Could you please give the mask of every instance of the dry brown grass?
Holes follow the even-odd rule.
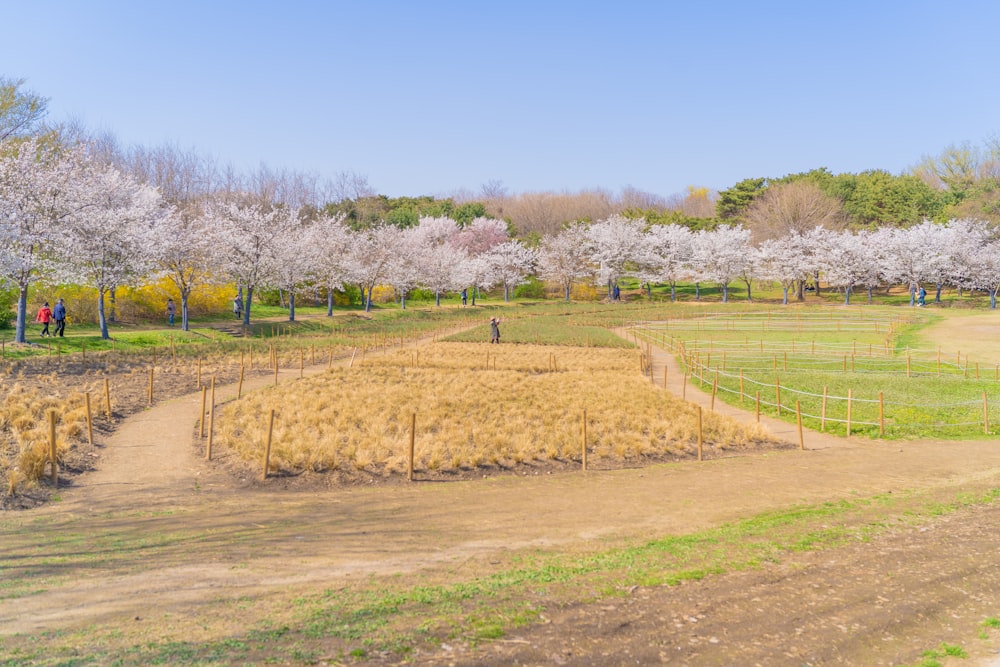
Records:
[[[6,470],[7,485],[6,494],[10,495],[16,492],[21,485],[35,483],[45,472],[50,456],[50,437],[49,412],[54,411],[57,417],[56,428],[57,461],[74,443],[86,438],[86,413],[84,393],[72,393],[65,397],[45,394],[36,389],[28,389],[15,385],[5,395],[0,413],[0,438],[5,444],[0,450],[0,469]]]
[[[596,464],[612,465],[647,457],[681,457],[694,453],[697,440],[697,409],[651,385],[640,373],[637,351],[543,346],[507,346],[499,348],[483,344],[439,343],[356,362],[353,368],[338,368],[305,380],[269,389],[225,407],[218,440],[248,460],[260,460],[265,445],[269,410],[276,409],[271,461],[273,470],[363,470],[385,474],[406,472],[411,413],[417,415],[415,468],[427,470],[456,470],[490,466],[509,467],[534,461],[577,460],[581,457],[581,415],[588,410],[588,458]],[[719,450],[751,446],[767,439],[764,430],[713,414],[704,415],[705,446]]]

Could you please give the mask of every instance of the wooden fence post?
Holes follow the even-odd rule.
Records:
[[[804,440],[802,422],[802,417],[801,412],[800,401],[796,399],[796,410],[797,422],[799,441],[799,449],[804,451]]]
[[[106,377],[104,380],[104,390],[105,398],[106,414],[109,422],[112,418],[112,414],[110,394],[109,381]]]
[[[266,444],[263,463],[262,480],[266,480],[268,475],[269,465],[269,458],[271,447],[275,413],[274,409],[270,409],[269,423]]]
[[[846,435],[849,437],[851,433],[852,401],[852,389],[848,389],[847,404],[846,429]]]
[[[151,407],[153,404],[153,398],[154,376],[154,369],[152,366],[149,370],[148,395],[148,403]]]
[[[201,410],[199,421],[199,437],[205,437],[205,421],[207,401],[207,387],[204,386],[200,388],[202,393]]]
[[[779,418],[781,415],[781,406],[780,383],[780,379],[776,376],[775,382],[776,396],[777,414]]]
[[[54,488],[58,488],[58,470],[57,455],[56,432],[56,413],[54,409],[49,411],[50,441],[51,480]]]
[[[711,398],[711,403],[710,410],[714,411],[715,400],[717,392],[718,386],[718,372],[717,372],[714,379],[713,384]]]
[[[697,423],[698,427],[697,432],[698,461],[703,461],[703,410],[700,404],[697,408]]]
[[[211,382],[209,412],[208,435],[206,450],[206,459],[211,461],[214,430],[215,387],[215,376],[213,376]]]
[[[823,388],[823,393],[821,407],[821,432],[825,430],[825,425],[827,405],[828,389],[825,384]]]
[[[581,415],[581,435],[582,457],[582,470],[586,472],[588,468],[587,449],[587,410],[584,408]]]
[[[879,433],[880,437],[884,436],[884,402],[883,393],[881,390],[879,393]]]
[[[411,414],[411,419],[409,439],[408,470],[407,477],[408,481],[413,481],[414,469],[415,447],[415,431],[416,415],[415,412]]]
[[[989,422],[988,403],[987,394],[985,390],[983,392],[983,412],[984,430],[984,434],[989,435]]]
[[[88,435],[88,444],[92,446],[93,444],[93,424],[90,393],[89,391],[85,393],[86,414]]]

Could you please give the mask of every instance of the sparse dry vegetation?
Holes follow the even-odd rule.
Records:
[[[336,368],[315,377],[265,390],[226,407],[217,440],[249,461],[260,461],[266,442],[269,411],[277,411],[271,450],[271,469],[289,472],[338,470],[347,473],[363,471],[380,475],[406,474],[411,414],[417,414],[415,469],[423,471],[455,471],[482,468],[507,468],[536,462],[580,460],[582,410],[587,410],[587,443],[591,465],[614,466],[643,458],[677,458],[695,454],[697,439],[697,408],[657,389],[640,375],[638,351],[525,345],[491,348],[488,344],[442,343],[367,359],[351,368]],[[765,432],[755,425],[745,426],[713,413],[704,415],[705,446],[716,452],[767,443]]]

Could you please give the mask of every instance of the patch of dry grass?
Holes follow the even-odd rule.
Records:
[[[217,440],[249,460],[260,460],[265,445],[269,410],[276,410],[271,466],[287,470],[363,470],[385,474],[406,473],[411,413],[416,413],[415,468],[429,470],[455,470],[490,466],[509,467],[534,461],[581,459],[581,413],[586,408],[588,457],[591,463],[609,465],[646,457],[686,456],[695,451],[697,436],[697,409],[651,385],[639,372],[639,352],[632,350],[538,346],[496,346],[462,343],[439,343],[358,361],[353,368],[337,368],[315,377],[265,390],[225,407]],[[751,446],[767,439],[762,429],[708,413],[704,417],[705,446],[718,450]]]
[[[56,426],[56,455],[59,460],[73,444],[86,438],[86,413],[84,393],[72,393],[64,397],[45,394],[36,389],[26,389],[16,385],[5,394],[0,412],[0,469],[6,472],[6,494],[10,495],[16,492],[21,485],[33,483],[43,476],[50,457],[50,437],[49,412],[54,411],[57,417]]]

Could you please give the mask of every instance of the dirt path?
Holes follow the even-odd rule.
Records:
[[[769,510],[909,489],[1000,483],[1000,449],[994,441],[878,443],[807,433],[806,451],[776,451],[766,455],[653,466],[647,468],[371,488],[295,491],[255,487],[250,480],[235,481],[204,461],[192,443],[200,406],[200,393],[164,402],[126,421],[107,444],[99,469],[63,494],[63,500],[16,520],[32,527],[5,540],[6,563],[19,567],[40,556],[40,545],[60,543],[78,534],[82,550],[106,550],[70,573],[55,573],[44,589],[30,596],[0,597],[0,635],[82,627],[134,617],[197,616],[202,605],[224,598],[267,597],[270,592],[330,588],[337,580],[447,567],[451,572],[473,576],[528,548],[556,548],[583,551],[605,549],[621,541],[684,534]],[[520,643],[500,643],[464,657],[445,651],[426,660],[477,664],[496,651],[498,664],[622,664],[614,632],[600,632],[588,651],[588,625],[568,611],[558,636],[548,626],[529,629]],[[622,642],[651,642],[678,602],[651,591],[645,603],[575,611],[606,624],[622,618],[626,607],[654,621],[647,633],[623,633]],[[713,645],[706,635],[697,654],[679,653],[680,664],[724,664],[740,655],[738,642],[725,645],[730,654],[706,653]],[[681,374],[672,357],[656,349],[653,376],[660,379],[666,364],[669,390],[680,394]],[[756,628],[774,609],[763,598],[727,621]],[[762,417],[775,436],[798,443],[795,426]],[[787,591],[813,583],[784,580],[796,567],[788,563],[790,571],[765,573]],[[687,398],[708,407],[709,397],[688,385]],[[731,596],[742,595],[738,579],[719,578],[717,586],[733,586]],[[717,402],[718,411],[750,420],[753,416]],[[217,389],[220,402],[235,394],[235,386]],[[859,552],[856,562],[842,556],[845,568],[871,557]],[[775,651],[775,640],[763,644],[762,652]],[[282,383],[298,375],[298,370],[282,374]],[[560,643],[573,646],[566,656]],[[752,632],[740,642],[755,642]],[[115,557],[118,550],[136,554]]]

